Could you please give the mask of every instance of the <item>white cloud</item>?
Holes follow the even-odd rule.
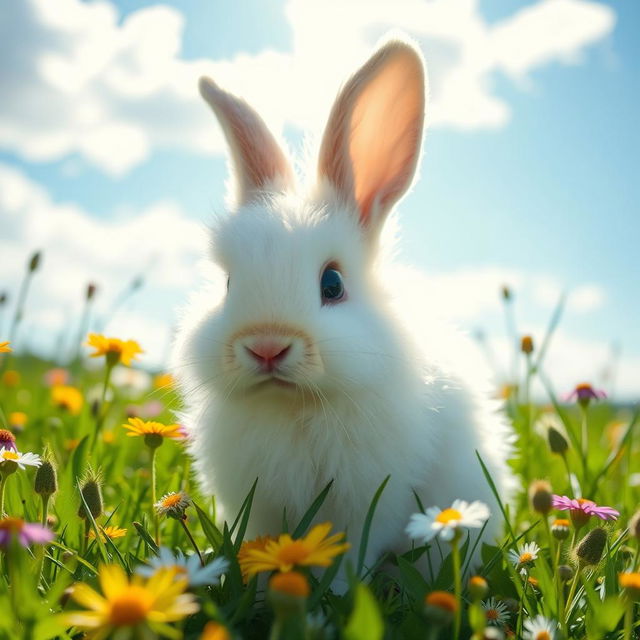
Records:
[[[588,47],[604,39],[613,30],[616,15],[609,6],[585,0],[541,0],[491,25],[483,18],[477,0],[404,0],[400,3],[371,0],[363,11],[362,2],[335,0],[320,3],[292,0],[283,8],[293,34],[292,51],[284,53],[267,50],[251,55],[242,53],[227,61],[184,60],[180,55],[185,17],[176,9],[159,5],[136,10],[120,23],[117,9],[105,0],[87,3],[76,0],[27,0],[12,4],[0,23],[0,58],[11,62],[0,69],[0,148],[11,149],[31,161],[59,159],[75,153],[109,173],[120,174],[143,162],[157,148],[185,148],[198,152],[223,152],[223,139],[196,93],[196,78],[204,72],[253,103],[276,131],[286,122],[305,129],[321,127],[336,89],[350,70],[367,56],[378,38],[392,28],[400,28],[420,42],[429,64],[431,89],[430,124],[462,128],[499,127],[509,121],[511,106],[492,90],[492,74],[501,73],[521,82],[535,69],[553,62],[577,64]]]

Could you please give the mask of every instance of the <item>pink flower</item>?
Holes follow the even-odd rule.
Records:
[[[6,517],[0,520],[0,548],[8,548],[12,538],[16,536],[19,542],[23,547],[27,547],[33,544],[44,544],[49,542],[53,539],[54,535],[48,528],[36,523],[28,523],[18,518]]]
[[[0,449],[4,449],[13,451],[17,451],[16,443],[16,439],[12,432],[5,429],[0,429]]]
[[[566,401],[572,401],[574,398],[578,403],[587,406],[592,399],[595,400],[605,399],[608,395],[602,390],[595,389],[588,383],[582,383],[577,385],[573,391],[566,396]]]
[[[552,495],[552,507],[558,510],[569,510],[572,519],[577,516],[581,521],[586,516],[595,516],[603,520],[615,520],[619,517],[620,512],[610,507],[604,506],[599,506],[594,502],[585,498],[572,499],[566,496]]]

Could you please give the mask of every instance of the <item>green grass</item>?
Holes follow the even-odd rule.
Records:
[[[526,622],[538,614],[560,623],[556,638],[631,638],[637,622],[635,606],[619,586],[618,573],[638,568],[638,540],[628,530],[629,520],[638,508],[640,488],[630,481],[640,467],[637,407],[614,406],[606,402],[591,403],[586,412],[589,451],[582,453],[583,413],[579,406],[558,401],[542,372],[543,362],[532,355],[528,374],[505,404],[519,440],[511,463],[521,489],[513,504],[503,506],[503,513],[491,516],[504,519],[504,537],[493,545],[481,545],[482,566],[476,572],[488,582],[488,597],[504,602],[510,612],[508,630],[524,638]],[[99,404],[105,376],[104,359],[70,366],[71,382],[86,399],[78,416],[54,406],[44,375],[55,363],[9,354],[0,363],[0,428],[11,428],[9,414],[22,411],[28,416],[24,429],[16,431],[19,451],[46,452],[58,469],[58,488],[48,505],[49,525],[57,534],[52,544],[27,550],[15,545],[0,553],[0,638],[68,638],[81,635],[60,623],[55,614],[82,608],[69,598],[68,587],[79,581],[97,587],[97,569],[104,563],[120,564],[128,574],[156,554],[150,451],[142,438],[128,438],[121,423],[151,400],[160,400],[162,408],[155,420],[169,424],[180,401],[172,390],[147,388],[141,392],[111,383],[104,406]],[[415,562],[430,549],[407,543],[406,554],[389,556],[376,567],[363,566],[370,526],[385,526],[372,517],[383,484],[374,495],[363,532],[348,532],[358,552],[356,566],[346,566],[351,586],[345,595],[332,594],[329,586],[342,558],[315,577],[307,572],[312,591],[301,607],[314,618],[310,624],[295,606],[287,617],[265,592],[264,581],[255,578],[244,584],[236,558],[250,513],[252,492],[234,522],[222,523],[216,517],[214,499],[201,495],[190,471],[190,463],[181,443],[166,439],[156,452],[157,495],[184,490],[191,498],[186,524],[207,562],[224,555],[231,563],[220,586],[193,588],[200,611],[170,625],[172,637],[198,638],[208,620],[220,622],[234,638],[338,638],[372,640],[379,638],[453,638],[455,625],[442,609],[425,610],[425,595],[437,590],[454,593],[454,565],[449,555],[438,574],[419,572]],[[578,487],[584,497],[620,510],[619,520],[605,523],[594,517],[576,534],[561,542],[549,535],[543,514],[532,511],[527,496],[529,484],[536,479],[548,479],[555,494],[573,495]],[[5,514],[38,523],[42,516],[42,502],[34,490],[34,468],[6,477]],[[486,617],[477,599],[462,582],[460,638],[481,637]],[[533,427],[543,413],[556,415],[566,430],[569,446],[565,461]],[[82,499],[79,489],[89,476],[98,476],[105,504],[102,513],[86,523],[78,514]],[[597,526],[603,526],[608,539],[598,562],[581,568],[575,553],[579,541]],[[178,519],[164,518],[159,521],[159,544],[193,554],[192,544]],[[507,554],[529,540],[541,546],[540,555],[523,577],[510,561]],[[309,513],[299,522],[286,523],[295,538],[306,533],[330,486],[309,502]],[[549,394],[549,407],[528,404],[528,385],[539,375]],[[124,538],[88,540],[85,532],[109,525],[128,529]],[[477,541],[478,530],[471,530],[460,539],[461,565],[464,569]],[[557,564],[571,566],[576,578],[565,583],[560,580]],[[450,552],[446,543],[439,542],[443,554]],[[568,469],[574,474],[573,487],[569,484]],[[548,521],[563,514],[551,511]]]

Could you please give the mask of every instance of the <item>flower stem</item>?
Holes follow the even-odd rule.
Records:
[[[155,508],[155,505],[157,501],[156,488],[156,453],[157,447],[151,447],[150,456],[151,454],[151,479],[152,501],[152,505],[151,505],[154,523],[155,542],[159,546],[160,542],[159,529],[159,516]]]
[[[91,450],[95,448],[98,436],[102,428],[102,426],[106,417],[107,411],[105,407],[106,403],[107,390],[108,390],[111,375],[114,365],[108,362],[107,362],[106,366],[104,382],[101,397],[100,405],[97,416],[95,428],[92,441]]]
[[[8,476],[4,476],[1,472],[0,474],[0,518],[4,516],[4,501],[6,481]]]
[[[565,624],[568,624],[569,617],[571,604],[574,597],[581,570],[580,567],[577,567],[570,589],[569,594],[566,601],[565,610]]]
[[[185,532],[196,552],[200,560],[201,566],[204,567],[205,565],[203,558],[195,540],[193,537],[186,524],[186,514],[180,521],[181,524]]]
[[[633,615],[634,603],[631,599],[629,599],[625,613],[624,624],[624,640],[632,640]]]
[[[526,593],[529,582],[528,578],[529,576],[527,571],[524,576],[524,582],[518,615],[516,627],[516,637],[521,637],[522,632],[523,614],[524,606],[526,598]]]
[[[460,554],[458,544],[458,533],[456,532],[452,541],[451,541],[454,578],[454,593],[458,604],[455,615],[454,624],[454,640],[458,640],[460,634],[461,620],[461,613],[462,601],[461,596],[462,592],[461,583],[461,567]]]
[[[48,506],[50,495],[48,494],[44,494],[40,497],[42,497],[42,509],[41,522],[42,526],[46,526],[47,522],[48,512]]]

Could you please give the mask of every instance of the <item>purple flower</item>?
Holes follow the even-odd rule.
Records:
[[[572,499],[566,496],[552,495],[552,507],[558,510],[569,510],[572,519],[576,516],[580,517],[584,515],[588,516],[595,516],[603,520],[615,520],[619,517],[620,512],[610,507],[604,506],[599,506],[594,502],[590,500],[582,498]]]
[[[12,432],[5,429],[0,429],[0,449],[4,449],[13,451],[17,451],[16,443],[16,439]]]
[[[37,523],[28,523],[18,518],[6,517],[0,520],[0,548],[8,548],[12,538],[16,536],[19,542],[23,547],[27,547],[33,544],[45,544],[51,541],[54,537],[54,533],[47,528]]]
[[[582,383],[577,385],[573,391],[566,396],[566,401],[571,401],[575,399],[578,403],[587,406],[592,399],[595,400],[605,399],[608,395],[602,390],[595,389],[588,383]]]

